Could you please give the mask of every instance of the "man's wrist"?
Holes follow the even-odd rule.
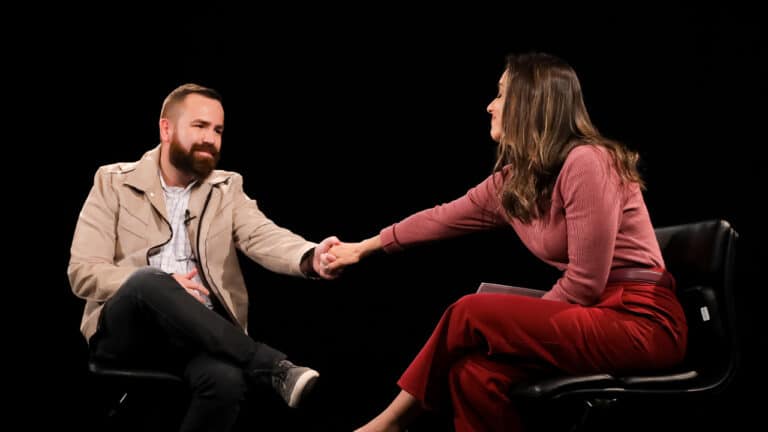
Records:
[[[313,247],[305,252],[302,256],[300,263],[300,271],[306,278],[311,279],[321,279],[318,273],[314,269],[313,265],[315,248]]]

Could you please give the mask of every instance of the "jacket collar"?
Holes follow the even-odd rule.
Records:
[[[125,182],[128,185],[143,192],[153,192],[159,195],[162,191],[159,175],[160,144],[151,150],[147,151],[137,163],[135,169],[127,174]],[[207,178],[197,183],[207,185],[206,189],[228,180],[230,176],[228,173],[217,170],[214,170]]]

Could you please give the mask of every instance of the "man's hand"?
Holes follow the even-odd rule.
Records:
[[[315,272],[321,277],[325,279],[333,279],[339,276],[340,272],[338,271],[329,271],[329,264],[336,259],[333,255],[328,253],[328,252],[332,247],[341,243],[337,237],[331,236],[320,242],[315,248],[312,266]]]
[[[208,290],[201,284],[193,280],[194,276],[198,273],[196,268],[184,275],[174,273],[172,276],[185,290],[202,304],[206,304],[206,300],[204,296],[209,296],[210,294]]]

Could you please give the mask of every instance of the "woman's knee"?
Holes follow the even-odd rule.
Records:
[[[478,309],[483,307],[481,304],[484,299],[476,294],[468,294],[463,296],[449,306],[445,313],[452,316],[466,318],[473,316]]]

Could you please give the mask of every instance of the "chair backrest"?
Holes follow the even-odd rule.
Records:
[[[736,242],[738,235],[728,222],[721,220],[712,220],[703,222],[658,228],[656,233],[667,268],[676,277],[678,297],[685,311],[689,329],[689,345],[684,366],[698,372],[697,387],[693,391],[712,390],[724,387],[733,377],[739,361],[739,344],[736,336],[734,299]]]

